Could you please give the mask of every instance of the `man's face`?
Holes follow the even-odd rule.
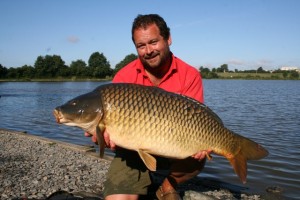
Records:
[[[158,28],[155,24],[152,24],[148,26],[147,25],[146,29],[142,28],[140,28],[134,31],[134,41],[137,51],[139,57],[141,61],[146,68],[158,68],[163,67],[166,63],[166,62],[170,55],[170,51],[169,47],[171,44],[171,38],[170,36],[168,40],[164,40],[164,39],[160,34],[160,32]]]

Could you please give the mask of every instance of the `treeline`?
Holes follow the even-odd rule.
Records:
[[[244,77],[254,78],[269,77],[272,79],[282,79],[280,78],[287,79],[299,79],[299,74],[300,73],[295,70],[291,70],[289,71],[277,69],[278,70],[268,71],[264,70],[263,67],[260,67],[255,70],[246,70],[238,71],[240,70],[236,69],[233,71],[228,69],[228,65],[227,64],[223,64],[218,68],[212,68],[212,70],[209,69],[202,66],[199,69],[203,78],[209,79],[222,78],[230,78],[232,74],[244,74],[247,76],[240,76],[240,78],[246,78]],[[257,74],[264,75],[270,74],[272,76],[257,76]],[[231,74],[230,76],[226,76],[223,74]],[[221,78],[220,74],[222,74]],[[237,77],[239,76],[234,76]]]
[[[109,78],[113,76],[119,70],[130,62],[138,57],[134,54],[130,54],[128,55],[112,69],[109,62],[103,53],[93,52],[89,58],[87,63],[80,59],[75,61],[71,62],[70,66],[66,65],[62,58],[58,55],[54,55],[38,56],[33,66],[25,65],[21,67],[14,67],[6,68],[0,64],[0,78],[3,79],[42,79],[65,78],[75,78],[82,79],[91,78],[100,79]]]
[[[21,67],[14,67],[6,68],[0,64],[0,79],[15,79],[20,80],[43,79],[55,79],[59,78],[66,79],[104,79],[111,78],[123,67],[137,58],[137,55],[133,54],[128,55],[121,61],[112,68],[109,62],[103,53],[93,52],[89,58],[87,63],[80,59],[72,62],[68,67],[59,55],[54,55],[38,56],[33,66],[25,65]],[[272,76],[264,76],[268,79],[272,78],[273,79],[299,79],[299,74],[296,70],[288,71],[279,70],[270,71],[266,71],[261,67],[255,70],[246,70],[240,71],[236,69],[234,71],[230,71],[227,64],[224,64],[219,67],[210,69],[202,66],[199,69],[203,78],[207,79],[226,78],[260,78],[263,76],[257,76],[252,74],[272,74]],[[245,76],[238,76],[237,74],[248,74]],[[225,75],[229,73],[229,77]],[[235,74],[235,77],[231,74]]]

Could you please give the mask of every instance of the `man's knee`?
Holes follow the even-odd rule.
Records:
[[[190,157],[182,160],[172,160],[171,163],[170,170],[173,172],[194,173],[192,172],[199,171],[199,172],[204,168],[206,161],[206,159],[203,159],[200,161]]]
[[[203,169],[205,165],[206,161],[206,159],[199,161],[193,158],[186,158],[188,159],[180,160],[176,160],[172,161],[171,166],[169,178],[171,182],[181,183],[186,181],[198,175]]]

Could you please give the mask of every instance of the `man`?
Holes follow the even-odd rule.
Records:
[[[139,15],[133,22],[132,31],[132,39],[138,54],[138,58],[120,70],[113,79],[113,83],[133,83],[142,85],[159,87],[168,91],[188,96],[197,100],[203,103],[203,91],[202,80],[199,72],[172,54],[169,48],[172,42],[170,30],[163,18],[155,14]],[[138,199],[139,195],[143,195],[147,194],[147,189],[151,184],[150,173],[136,152],[126,150],[116,146],[109,138],[109,133],[104,132],[104,136],[107,146],[115,150],[116,155],[112,162],[106,178],[104,194],[107,200],[114,199]],[[196,154],[189,158],[182,160],[166,159],[162,158],[158,160],[158,167],[162,161],[168,163],[170,173],[164,180],[156,193],[157,199],[180,199],[180,195],[175,191],[178,184],[184,182],[197,175],[203,168],[205,164],[205,155],[210,152],[203,151]],[[92,141],[97,141],[94,137]]]

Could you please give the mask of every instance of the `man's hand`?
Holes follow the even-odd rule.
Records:
[[[115,150],[116,148],[116,146],[114,142],[110,140],[110,139],[109,135],[107,131],[105,131],[103,135],[105,142],[106,147],[112,149],[110,150]],[[94,143],[98,144],[98,143],[97,139],[96,134],[91,134],[87,132],[86,132],[83,134],[87,137],[92,137],[91,139]]]
[[[201,151],[197,153],[192,156],[193,158],[198,160],[200,161],[204,159],[206,157],[209,159],[207,160],[211,160],[212,158],[210,154],[212,153],[212,150],[208,150],[204,151]]]
[[[110,139],[109,133],[106,131],[104,131],[104,136],[103,134],[106,146],[107,147],[111,149],[111,150],[115,150],[116,148],[116,144],[111,140]]]
[[[93,143],[98,144],[96,136],[96,134],[91,134],[87,132],[86,133],[85,131],[84,136],[89,137],[91,137],[92,142],[95,142]]]

